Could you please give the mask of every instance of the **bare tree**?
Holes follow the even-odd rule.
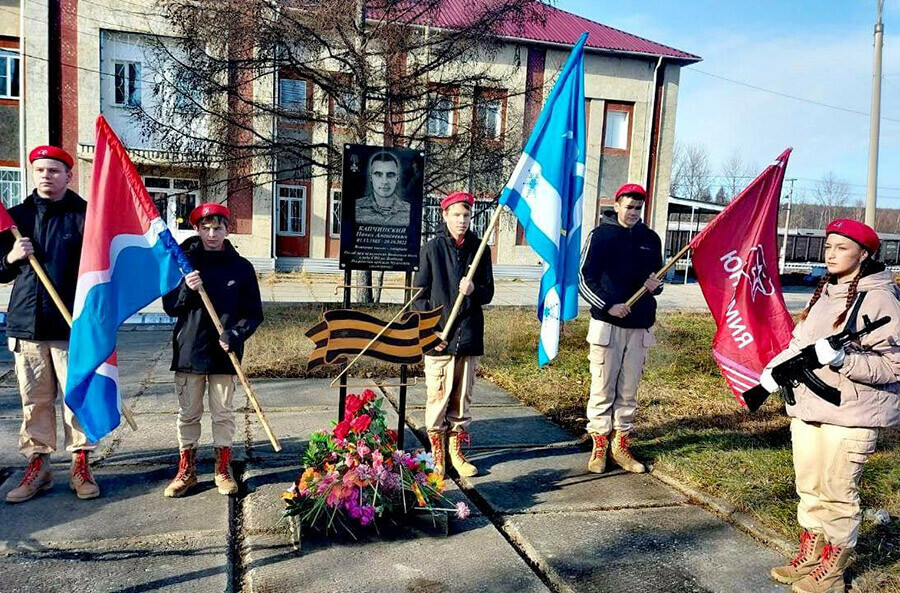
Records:
[[[823,208],[820,210],[821,219],[819,223],[819,228],[823,228],[831,220],[837,216],[840,209],[851,206],[850,201],[850,189],[847,183],[837,178],[833,172],[829,171],[823,175],[821,179],[817,182],[812,194],[815,202]]]
[[[676,196],[696,200],[712,201],[710,188],[711,174],[708,152],[705,146],[701,144],[690,144],[684,145],[676,143],[673,155],[672,182],[672,193]]]
[[[753,176],[753,172],[744,161],[739,151],[735,150],[723,161],[720,170],[720,175],[725,196],[725,201],[719,203],[728,203],[748,185]]]
[[[500,103],[509,122],[522,121],[522,115],[512,112],[509,89],[516,87],[521,66],[519,53],[500,52],[505,40],[529,22],[543,20],[547,6],[539,0],[500,0],[472,3],[453,25],[431,19],[452,12],[452,0],[317,0],[227,0],[223,2],[197,2],[193,0],[161,0],[166,14],[178,37],[157,40],[154,50],[161,73],[176,72],[176,76],[163,76],[162,88],[175,99],[157,102],[154,109],[135,110],[144,132],[181,161],[227,172],[229,191],[252,190],[253,185],[270,183],[273,171],[278,181],[307,180],[322,174],[332,182],[340,181],[342,148],[346,142],[417,148],[426,151],[425,191],[426,195],[466,188],[477,196],[494,198],[522,150],[522,126],[508,125],[498,133],[494,120]],[[278,91],[260,93],[261,82],[266,81]],[[371,293],[362,293],[361,301],[371,301]],[[359,283],[372,284],[368,275]]]

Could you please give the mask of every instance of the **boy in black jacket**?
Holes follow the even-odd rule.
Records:
[[[237,493],[238,487],[231,474],[232,444],[235,427],[233,403],[235,369],[227,353],[234,352],[241,360],[244,343],[264,319],[257,279],[252,264],[240,256],[226,239],[231,215],[228,208],[219,204],[201,204],[190,214],[190,221],[199,236],[188,238],[182,246],[195,271],[185,276],[181,285],[163,298],[166,313],[177,318],[173,339],[173,359],[171,370],[175,371],[175,389],[180,404],[177,424],[180,458],[177,474],[165,490],[165,497],[180,497],[197,483],[195,460],[201,429],[200,422],[203,411],[203,397],[208,388],[215,457],[215,482],[220,493],[228,495]],[[220,335],[202,303],[198,290],[203,285],[226,331]]]
[[[466,192],[455,192],[441,200],[442,215],[445,222],[438,235],[423,246],[415,285],[424,288],[415,306],[421,310],[443,306],[441,327],[445,326],[448,317],[459,292],[467,295],[447,338],[425,360],[427,398],[425,414],[426,428],[435,462],[435,472],[443,475],[445,467],[445,436],[449,428],[449,459],[455,470],[462,476],[474,476],[478,469],[467,460],[462,451],[462,444],[469,441],[468,425],[472,419],[469,412],[478,360],[483,353],[484,321],[482,307],[490,303],[494,293],[490,254],[481,258],[472,282],[465,279],[481,240],[469,230],[474,202],[473,196]]]
[[[661,281],[654,275],[662,266],[661,242],[659,236],[640,221],[642,209],[646,200],[646,192],[640,185],[626,184],[618,190],[614,207],[615,216],[605,215],[600,223],[589,235],[583,251],[579,279],[580,294],[591,306],[591,317],[587,338],[590,345],[589,357],[592,379],[587,410],[588,424],[587,429],[593,440],[593,449],[587,469],[594,473],[604,473],[608,451],[615,463],[629,472],[644,473],[645,467],[631,454],[629,434],[637,404],[636,394],[647,352],[654,339],[650,329],[655,322],[656,302],[653,295],[661,293]],[[630,308],[625,302],[644,285],[652,295],[642,297]]]

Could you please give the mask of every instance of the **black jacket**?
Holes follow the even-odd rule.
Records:
[[[243,345],[264,319],[257,277],[251,263],[240,256],[226,239],[224,251],[205,251],[200,237],[194,236],[184,241],[181,246],[194,268],[199,272],[206,291],[225,329],[224,339],[241,360],[243,353]],[[206,310],[198,292],[190,289],[183,282],[162,299],[166,313],[177,318],[173,336],[173,359],[171,370],[199,374],[236,374],[235,370],[227,354],[219,344],[220,336]]]
[[[443,226],[437,236],[423,245],[420,255],[420,266],[415,279],[415,286],[425,288],[415,304],[415,309],[428,310],[443,306],[440,327],[442,331],[458,294],[459,281],[465,277],[481,241],[472,231],[467,231],[462,247],[458,248],[447,228]],[[473,278],[474,288],[472,294],[465,298],[450,333],[446,350],[439,354],[447,354],[463,356],[481,356],[484,351],[484,320],[482,306],[490,303],[495,293],[489,252],[483,255]]]
[[[630,228],[620,225],[614,214],[604,213],[601,222],[589,235],[582,253],[579,277],[579,293],[591,306],[591,317],[620,327],[631,328],[649,328],[655,323],[656,301],[651,295],[644,296],[635,303],[630,314],[623,318],[614,317],[607,312],[612,305],[624,303],[641,288],[651,273],[657,272],[662,266],[662,256],[661,241],[658,235],[641,222]],[[662,287],[654,293],[660,294]]]
[[[57,201],[41,198],[34,192],[22,203],[10,209],[9,213],[23,236],[31,238],[37,260],[41,263],[61,298],[71,312],[73,306],[82,246],[86,202],[73,191],[68,190],[63,198]],[[9,301],[6,330],[7,336],[39,341],[48,340],[68,340],[70,329],[35,273],[27,259],[8,264],[6,258],[15,240],[11,232],[0,233],[0,284],[15,281]]]

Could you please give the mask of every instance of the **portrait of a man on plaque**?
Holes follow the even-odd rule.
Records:
[[[388,152],[376,152],[370,157],[367,168],[368,186],[367,192],[356,205],[356,221],[358,225],[366,224],[388,226],[409,226],[411,206],[401,197],[400,192],[402,188],[401,179],[402,172],[399,159]]]
[[[390,147],[347,144],[344,148],[343,163],[340,262],[342,268],[381,270],[414,271],[418,264],[421,236],[424,181],[424,153],[418,150]]]

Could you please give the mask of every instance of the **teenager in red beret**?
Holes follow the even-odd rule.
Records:
[[[474,199],[470,193],[461,191],[447,195],[441,202],[442,216],[445,223],[434,238],[423,245],[415,285],[424,289],[416,303],[416,308],[426,310],[443,307],[440,328],[444,326],[459,293],[466,295],[459,313],[446,340],[424,358],[427,396],[425,422],[437,473],[443,475],[446,465],[445,451],[449,453],[449,462],[460,476],[475,476],[478,470],[464,455],[462,445],[470,440],[468,428],[471,421],[470,406],[478,361],[483,352],[484,323],[483,306],[491,302],[494,292],[490,253],[486,252],[481,259],[471,282],[466,277],[481,241],[470,229]]]
[[[175,477],[165,490],[165,497],[181,497],[197,484],[196,455],[201,433],[200,423],[204,408],[204,398],[208,396],[215,461],[215,482],[219,492],[228,495],[235,494],[238,489],[231,470],[232,446],[235,429],[233,398],[235,387],[235,370],[228,353],[233,352],[241,359],[245,342],[263,320],[262,306],[256,273],[251,263],[240,256],[228,240],[231,213],[225,205],[205,202],[191,212],[189,219],[197,235],[184,241],[181,246],[196,271],[186,275],[181,285],[163,298],[164,310],[177,319],[173,334],[173,359],[171,370],[175,371],[175,389],[179,404],[177,424],[180,461]],[[217,331],[201,300],[198,290],[203,285],[226,331],[221,334]]]
[[[875,258],[880,242],[873,228],[850,219],[836,219],[826,227],[825,262],[828,269],[801,316],[788,348],[769,362],[759,381],[771,393],[778,389],[770,369],[812,343],[823,368],[813,371],[822,381],[841,392],[841,406],[833,406],[800,384],[795,390],[795,404],[786,406],[790,416],[796,489],[800,499],[797,514],[802,530],[799,552],[789,564],[772,569],[771,574],[779,582],[793,584],[793,591],[800,593],[844,593],[844,573],[852,560],[861,519],[859,483],[864,463],[875,450],[879,428],[900,425],[900,302],[892,274]],[[836,351],[825,338],[845,328],[862,328],[864,314],[874,321],[888,315],[893,321],[862,338],[861,342]]]
[[[0,235],[0,283],[15,282],[10,297],[6,329],[10,350],[14,353],[17,381],[23,404],[23,418],[19,439],[19,451],[29,460],[24,476],[17,487],[5,496],[8,503],[23,502],[52,487],[50,454],[57,449],[56,394],[64,392],[67,369],[69,327],[28,262],[28,257],[33,254],[43,266],[55,288],[70,311],[73,307],[82,243],[86,202],[67,187],[72,178],[73,159],[65,150],[52,146],[37,146],[29,154],[35,190],[21,203],[9,209],[9,213],[24,238],[15,240],[9,232]],[[64,446],[73,456],[70,472],[70,487],[80,499],[97,498],[101,493],[89,466],[88,455],[95,445],[88,440],[75,416],[63,402]]]

